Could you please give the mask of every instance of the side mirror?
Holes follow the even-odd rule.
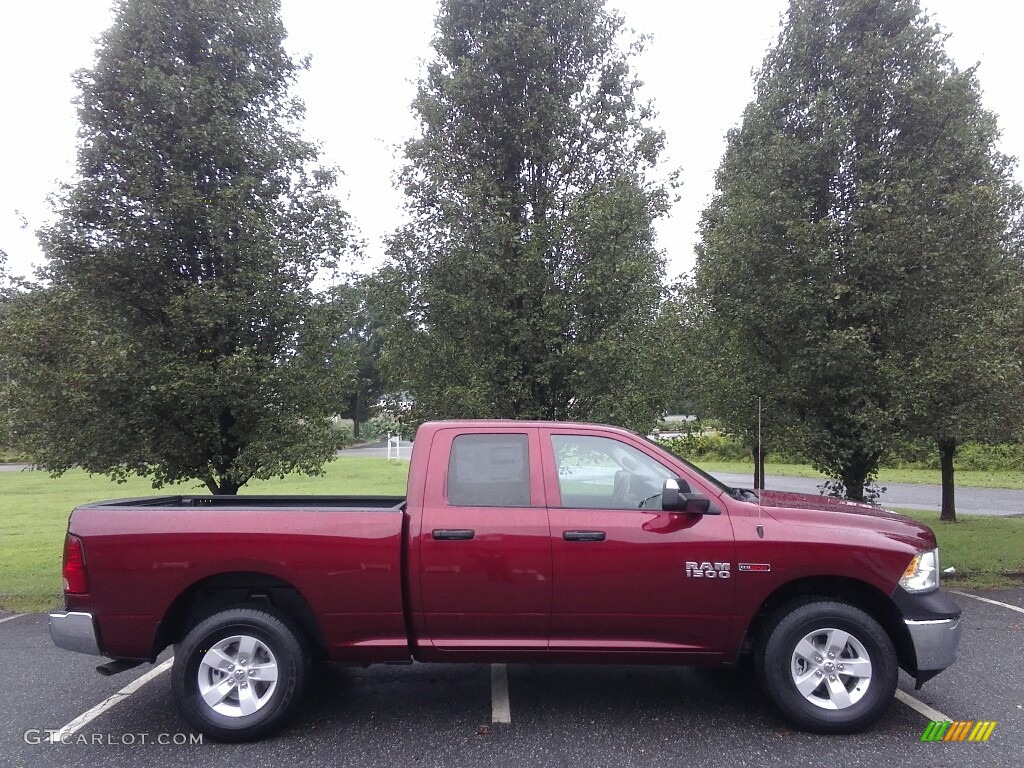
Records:
[[[719,510],[712,508],[710,500],[702,494],[692,492],[685,480],[674,478],[669,478],[664,481],[662,495],[662,511],[683,512],[702,515],[707,514],[720,514]]]
[[[685,506],[685,502],[682,496],[682,490],[680,484],[687,485],[684,481],[673,478],[668,478],[664,481],[662,493],[662,509],[665,511],[682,511]]]

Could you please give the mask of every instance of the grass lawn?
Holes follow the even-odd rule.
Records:
[[[76,505],[101,499],[179,493],[205,493],[205,488],[192,484],[154,491],[146,481],[137,479],[119,484],[75,470],[55,480],[43,472],[2,472],[0,481],[0,609],[16,611],[43,611],[57,606],[60,600],[60,572],[62,545],[68,514]],[[1022,583],[1003,574],[1024,572],[1024,518],[964,517],[956,524],[939,523],[936,513],[908,511],[909,515],[928,523],[935,531],[942,549],[942,568],[954,566],[963,577],[946,582],[971,587],[988,587]],[[254,482],[242,489],[244,494],[403,495],[409,463],[356,457],[340,457],[328,465],[322,477],[290,476],[286,478]]]
[[[987,471],[956,471],[954,480],[957,486],[1016,489],[1024,491],[1024,473],[1008,471],[991,472]],[[920,469],[884,469],[880,470],[878,480],[881,485],[888,483],[941,484],[940,470]],[[767,463],[765,467],[766,476],[789,476],[825,479],[823,475],[808,465],[784,464]],[[694,461],[697,466],[711,473],[720,472],[750,475],[752,483],[753,462],[706,462]]]
[[[938,521],[938,513],[903,509],[895,510],[923,522],[931,527],[935,534],[940,548],[940,569],[954,567],[958,573],[951,575],[942,574],[942,582],[948,586],[964,586],[978,588],[1024,585],[1024,518],[990,517],[960,515],[956,524]],[[1018,574],[1016,578],[1005,574]]]

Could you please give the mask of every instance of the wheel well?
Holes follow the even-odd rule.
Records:
[[[323,637],[314,612],[299,590],[284,580],[266,574],[251,572],[240,572],[215,575],[195,583],[178,596],[158,626],[152,651],[153,659],[169,645],[180,641],[197,623],[219,611],[235,606],[258,606],[270,608],[292,621],[302,633],[311,650],[318,655],[325,653]]]
[[[916,671],[916,657],[912,641],[899,611],[891,599],[872,585],[851,578],[818,576],[803,578],[787,583],[768,596],[760,606],[748,628],[743,641],[742,652],[750,651],[769,617],[782,606],[797,600],[818,599],[844,602],[861,609],[878,621],[890,638],[895,648],[900,666],[911,671]]]

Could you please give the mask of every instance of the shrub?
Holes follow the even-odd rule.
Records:
[[[742,443],[739,439],[719,434],[704,434],[695,432],[687,435],[657,441],[671,451],[691,461],[743,461],[751,459],[751,452]]]
[[[966,443],[958,448],[954,461],[954,470],[996,472],[1001,471],[1024,472],[1024,444],[1014,443],[992,444]],[[922,443],[907,444],[883,462],[883,466],[891,468],[906,468],[939,469],[939,457],[935,446]]]
[[[955,468],[967,471],[1017,471],[1024,472],[1024,444],[1007,444],[985,445],[973,443],[967,443],[958,450],[954,460]]]

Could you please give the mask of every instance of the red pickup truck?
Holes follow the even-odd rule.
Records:
[[[876,507],[811,496],[732,489],[641,436],[608,426],[545,422],[463,421],[424,424],[415,436],[406,497],[159,497],[102,502],[78,507],[70,517],[64,555],[65,610],[50,615],[50,633],[57,646],[114,659],[99,669],[108,673],[153,660],[167,645],[176,646],[171,689],[181,713],[195,728],[217,739],[239,741],[257,738],[277,727],[296,702],[318,659],[361,664],[389,662],[586,662],[729,665],[750,653],[757,676],[777,708],[797,727],[824,733],[854,732],[878,720],[894,694],[899,666],[923,683],[954,662],[960,634],[960,608],[940,589],[936,538],[927,526]]]

